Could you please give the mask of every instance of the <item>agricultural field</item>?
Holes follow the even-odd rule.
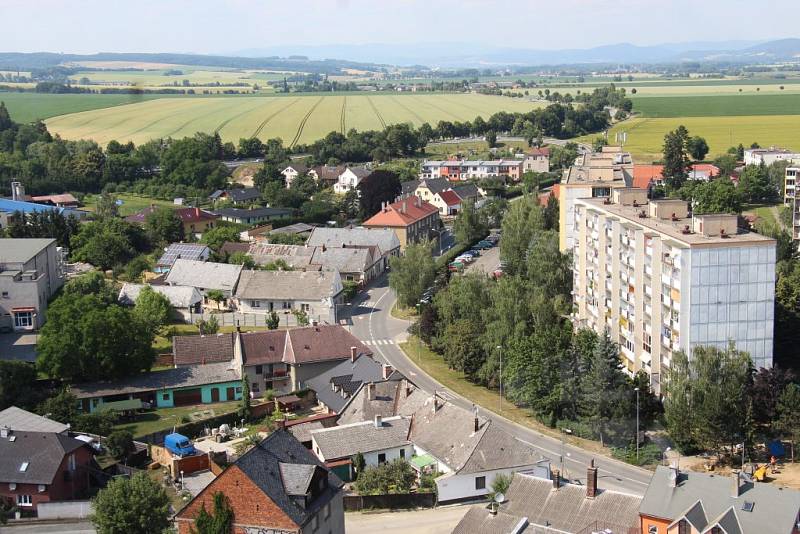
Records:
[[[46,121],[49,129],[67,139],[91,138],[104,145],[110,140],[143,142],[153,138],[190,136],[199,131],[219,133],[224,140],[236,142],[241,138],[254,136],[264,139],[279,137],[288,145],[312,142],[334,131],[378,129],[393,123],[409,123],[419,126],[425,121],[435,125],[439,120],[458,121],[471,120],[480,115],[486,118],[497,111],[522,112],[544,105],[538,102],[475,94],[328,94],[319,94],[266,97],[227,97],[158,99],[105,109],[100,109],[52,117]]]
[[[94,84],[121,86],[158,87],[166,86],[181,85],[184,79],[193,85],[208,86],[217,83],[223,84],[242,83],[249,84],[280,80],[285,76],[293,74],[286,72],[274,72],[251,70],[235,70],[207,69],[188,66],[174,65],[167,68],[158,68],[143,70],[103,70],[81,71],[69,77],[74,83],[78,83],[81,79],[86,78]]]
[[[36,93],[0,92],[0,102],[4,102],[13,120],[24,123],[42,119],[42,120],[67,113],[73,113],[116,106],[161,98],[176,97],[181,95],[154,95],[98,94],[48,94]]]
[[[698,135],[705,138],[710,148],[708,158],[711,159],[726,152],[729,147],[741,144],[747,146],[756,141],[762,146],[779,146],[793,148],[800,148],[800,117],[796,115],[751,115],[747,116],[691,116],[664,118],[633,118],[617,124],[609,132],[609,139],[614,140],[616,132],[627,132],[628,136],[625,148],[631,152],[635,160],[642,163],[660,159],[665,134],[681,125],[685,126],[692,135]],[[583,140],[589,141],[597,136],[586,136]]]
[[[153,205],[170,208],[174,209],[178,207],[172,202],[126,193],[115,193],[114,196],[123,203],[118,208],[119,215],[123,217],[129,216]],[[81,209],[94,212],[100,195],[87,195],[83,199]]]
[[[703,96],[673,96],[633,98],[634,110],[643,116],[655,118],[674,117],[727,116],[782,115],[800,115],[800,92],[787,94],[755,94]]]

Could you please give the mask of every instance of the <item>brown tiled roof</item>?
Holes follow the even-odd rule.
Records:
[[[231,255],[236,252],[248,253],[250,247],[250,243],[226,242],[221,246],[220,251],[221,253]]]
[[[184,223],[198,222],[205,220],[215,220],[219,216],[196,207],[188,207],[186,208],[179,208],[173,210],[176,216]],[[128,222],[135,223],[144,223],[147,215],[157,210],[159,208],[151,206],[140,211],[125,218]]]
[[[288,330],[289,344],[285,352],[284,362],[297,364],[345,359],[350,357],[352,347],[356,347],[357,353],[372,355],[372,351],[343,327],[336,325],[322,325]]]
[[[173,354],[176,366],[230,361],[233,357],[234,351],[234,334],[228,333],[207,336],[201,335],[173,336]]]
[[[245,365],[260,365],[281,362],[285,351],[285,343],[286,335],[285,331],[276,330],[272,331],[267,331],[244,333],[241,334],[241,338],[243,351],[243,357]]]

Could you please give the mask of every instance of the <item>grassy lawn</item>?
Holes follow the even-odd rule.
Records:
[[[413,307],[403,307],[396,303],[393,307],[391,311],[392,316],[398,319],[407,320],[413,320],[417,315],[417,309]]]
[[[227,402],[170,408],[162,408],[139,414],[134,422],[126,421],[115,425],[115,429],[128,430],[135,436],[141,436],[176,426],[191,421],[205,419],[235,411],[239,405],[239,400]],[[190,417],[195,412],[195,418]]]
[[[415,336],[410,336],[407,342],[399,343],[400,347],[413,362],[434,379],[449,389],[478,405],[497,413],[499,408],[499,397],[498,392],[470,382],[465,377],[463,373],[450,369],[440,356],[429,349],[424,343],[420,343]],[[552,429],[538,422],[527,410],[515,406],[508,400],[504,399],[502,405],[502,416],[514,422],[560,440],[560,435],[556,429]],[[570,436],[565,440],[571,444],[593,452],[611,457],[611,449],[602,447],[598,442]]]
[[[116,193],[113,195],[123,202],[119,209],[119,215],[124,217],[135,213],[153,204],[157,206],[162,206],[172,208],[178,208],[173,202],[125,193]],[[99,195],[86,195],[83,200],[85,210],[91,211],[95,211]]]
[[[776,221],[773,208],[782,206],[781,202],[776,204],[748,204],[743,207],[743,213],[748,214],[756,214],[759,218],[774,224]]]

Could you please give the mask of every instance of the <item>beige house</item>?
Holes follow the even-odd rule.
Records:
[[[395,232],[400,242],[401,250],[405,250],[407,245],[438,237],[442,227],[439,210],[433,205],[419,198],[415,197],[402,200],[384,206],[379,212],[363,223],[365,228],[390,228]]]

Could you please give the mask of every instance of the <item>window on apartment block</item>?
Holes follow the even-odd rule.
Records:
[[[27,507],[32,506],[32,496],[30,495],[26,495],[18,494],[16,497],[16,502],[18,506],[25,506]]]
[[[478,490],[482,490],[486,488],[486,477],[484,476],[480,476],[475,478],[475,489]]]
[[[29,328],[33,326],[32,317],[32,312],[15,312],[14,315],[15,328]]]
[[[384,453],[379,453],[378,456],[378,463],[381,464],[385,463],[386,461],[386,454]]]
[[[652,352],[651,346],[652,342],[651,335],[646,333],[643,334],[642,349],[649,354]]]

